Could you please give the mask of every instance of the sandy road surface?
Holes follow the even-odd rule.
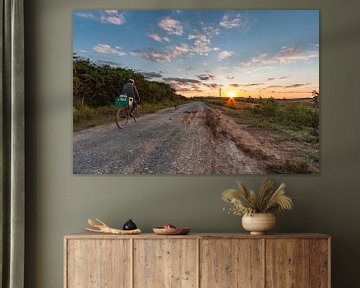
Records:
[[[255,159],[243,153],[233,141],[225,137],[214,134],[213,121],[217,114],[203,102],[191,102],[178,107],[176,111],[172,108],[142,117],[136,123],[131,120],[125,129],[118,129],[114,123],[100,126],[74,133],[73,144],[73,170],[75,174],[226,174],[263,173],[261,166]]]

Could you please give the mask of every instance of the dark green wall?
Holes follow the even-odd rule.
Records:
[[[333,236],[333,287],[359,287],[360,231],[359,214],[360,186],[360,127],[359,63],[360,53],[360,23],[358,16],[358,1],[325,0],[321,1],[300,0],[196,1],[174,1],[151,0],[133,1],[29,0],[25,2],[26,14],[26,103],[27,107],[26,158],[26,287],[41,288],[63,288],[63,234],[83,231],[88,216],[98,217],[115,226],[119,226],[128,218],[132,218],[144,231],[149,231],[152,226],[170,222],[180,225],[190,225],[195,232],[240,232],[240,218],[222,212],[223,203],[220,199],[220,192],[234,185],[237,178],[241,178],[251,185],[257,184],[262,176],[170,176],[112,177],[108,176],[90,177],[72,176],[72,8],[90,8],[201,9],[320,9],[321,20],[320,63],[321,117],[321,173],[316,176],[298,176],[276,175],[271,177],[278,182],[285,181],[290,194],[297,195],[296,209],[279,220],[278,232],[323,232]]]

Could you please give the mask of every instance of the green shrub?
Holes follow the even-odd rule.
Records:
[[[152,81],[147,80],[142,74],[131,69],[119,67],[111,67],[107,65],[99,66],[87,59],[82,59],[76,56],[73,59],[73,94],[74,106],[85,105],[92,107],[99,107],[112,105],[116,96],[120,95],[123,86],[130,78],[134,79],[142,102],[152,103],[159,102],[166,100],[173,101],[182,101],[184,97],[175,93],[175,89],[170,85],[164,82]]]
[[[268,101],[259,106],[260,112],[261,114],[267,117],[272,117],[276,116],[279,111],[279,106],[276,101]]]
[[[284,112],[282,116],[281,114],[281,121],[288,125],[295,127],[293,128],[301,129],[305,127],[318,128],[319,126],[319,113],[318,109],[314,109],[313,107],[308,107],[301,105],[295,105],[293,106],[289,106]]]

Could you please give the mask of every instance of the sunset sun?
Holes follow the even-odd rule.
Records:
[[[231,91],[227,93],[227,95],[229,98],[233,98],[236,97],[237,93],[236,91]]]

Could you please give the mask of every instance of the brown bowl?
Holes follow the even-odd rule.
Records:
[[[154,227],[153,230],[154,233],[158,235],[185,235],[189,233],[190,229],[189,227],[185,227],[169,228],[158,227]]]

